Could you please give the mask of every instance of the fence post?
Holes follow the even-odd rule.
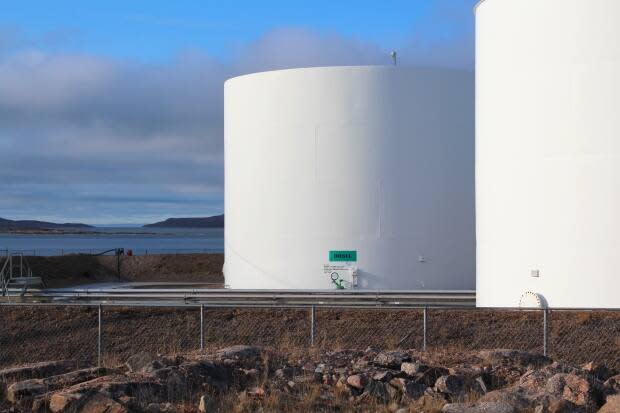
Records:
[[[201,305],[200,308],[200,351],[204,350],[204,305]]]
[[[427,347],[427,307],[425,306],[423,310],[423,351],[426,351]]]
[[[546,356],[548,355],[548,309],[546,308],[544,309],[543,310],[543,355]]]
[[[310,334],[311,332],[310,338],[310,342],[311,346],[314,346],[316,341],[316,306],[312,304],[311,309],[311,329]]]
[[[102,306],[100,303],[98,306],[98,361],[98,367],[102,367]]]

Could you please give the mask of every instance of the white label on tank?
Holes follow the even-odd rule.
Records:
[[[349,265],[345,265],[323,264],[323,271],[324,275],[330,277],[331,281],[335,288],[352,288],[354,285],[353,274],[355,269]]]

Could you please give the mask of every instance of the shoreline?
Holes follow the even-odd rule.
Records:
[[[83,230],[77,229],[74,230],[68,229],[0,229],[0,235],[168,235],[164,233],[129,231],[112,231]]]

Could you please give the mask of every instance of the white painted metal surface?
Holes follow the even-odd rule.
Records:
[[[237,77],[225,83],[225,231],[225,283],[236,289],[335,289],[326,265],[341,265],[352,269],[344,278],[357,279],[358,289],[454,290],[474,288],[473,101],[473,74],[466,72],[437,69],[411,69],[391,67],[324,67],[267,72]],[[330,251],[356,251],[356,262],[329,262]]]
[[[476,177],[477,241],[477,305],[482,306],[515,306],[526,291],[542,295],[549,307],[620,307],[620,116],[620,0],[486,0],[477,7],[477,72]]]

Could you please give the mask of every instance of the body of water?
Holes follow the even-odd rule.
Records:
[[[87,230],[82,234],[16,234],[0,233],[0,256],[6,250],[25,253],[29,255],[40,255],[47,256],[74,253],[100,253],[106,250],[121,248],[132,250],[135,255],[173,253],[224,252],[224,228],[191,229],[157,228],[97,227]]]

